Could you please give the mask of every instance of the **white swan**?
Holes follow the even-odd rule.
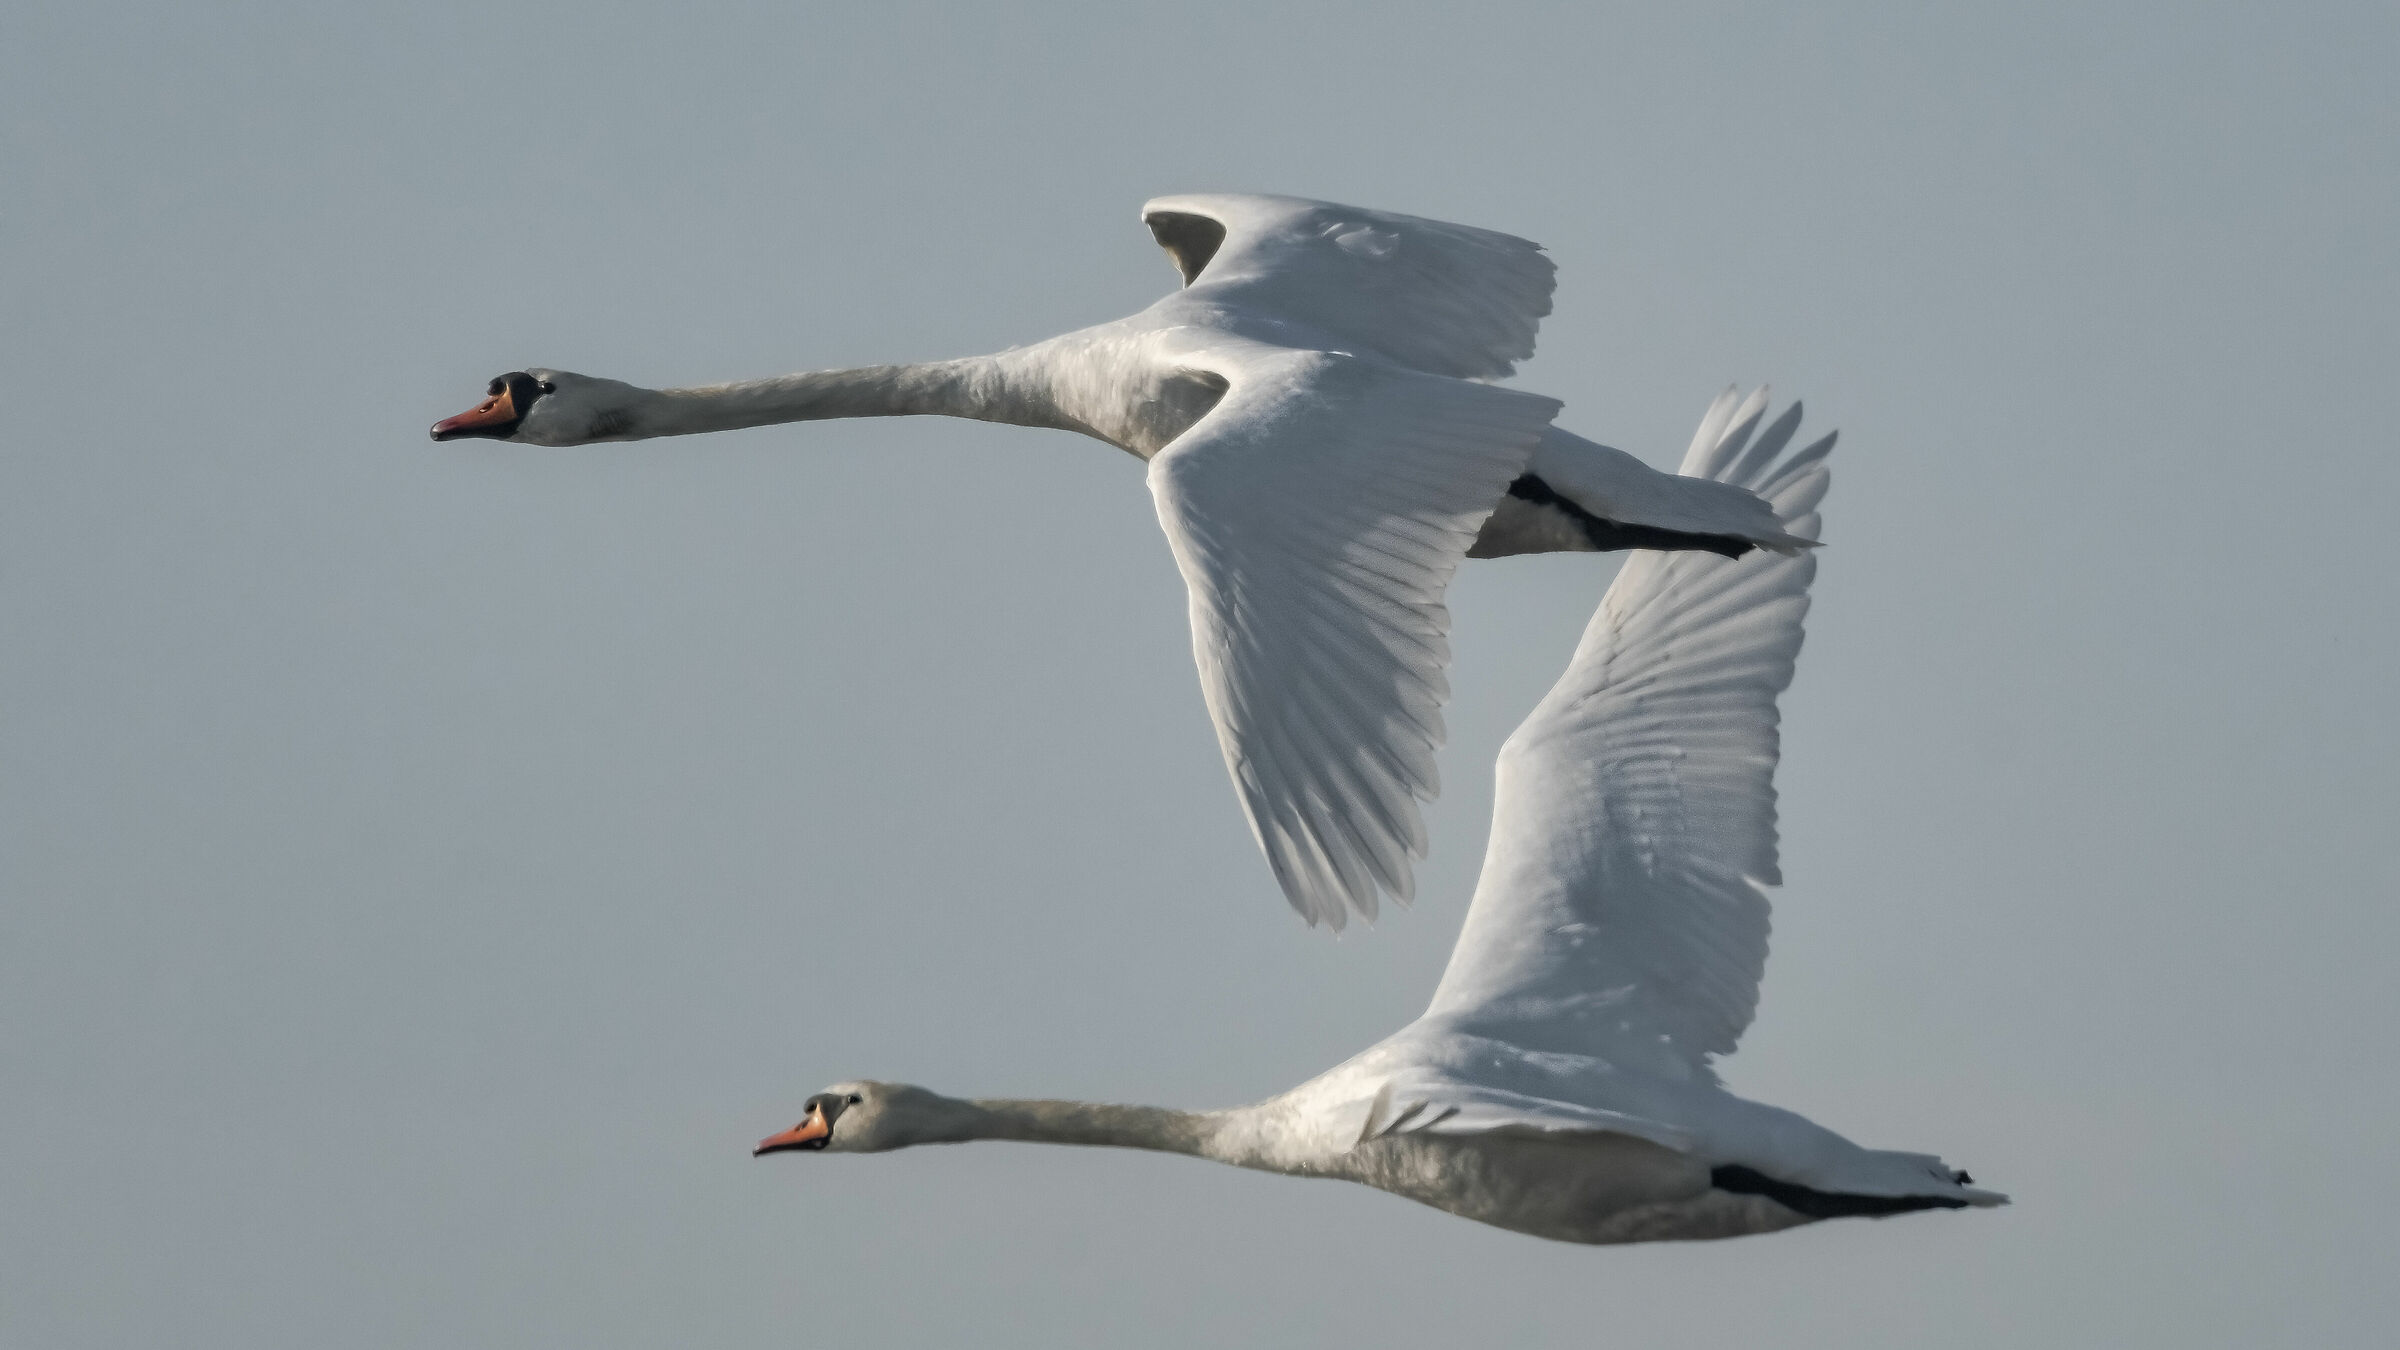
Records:
[[[1341,928],[1350,909],[1372,918],[1382,890],[1406,901],[1425,841],[1417,801],[1434,797],[1448,657],[1443,590],[1462,556],[1639,547],[1741,552],[1802,547],[1755,497],[1730,485],[1659,473],[1632,456],[1550,427],[1557,401],[1486,385],[1532,351],[1537,321],[1548,312],[1554,268],[1533,243],[1491,231],[1290,198],[1203,194],[1152,200],[1143,216],[1187,286],[1135,316],[1000,354],[919,365],[875,366],[692,389],[653,390],[541,368],[495,378],[485,404],[433,426],[435,440],[480,436],[545,446],[621,441],[829,418],[933,413],[1084,432],[1142,457],[1164,530],[1187,583],[1203,692],[1246,815],[1289,901],[1310,921]]]
[[[1595,1243],[1738,1236],[1829,1218],[2005,1203],[1931,1156],[1864,1149],[1792,1113],[1732,1096],[1716,1082],[1708,1057],[1730,1051],[1753,1015],[1769,925],[1762,886],[1778,883],[1772,774],[1777,755],[1776,696],[1791,678],[1814,562],[1807,556],[1744,559],[1642,552],[1624,566],[1562,678],[1501,751],[1488,857],[1461,936],[1428,1012],[1407,1028],[1324,1075],[1257,1105],[1207,1112],[1047,1101],[951,1099],[911,1086],[856,1081],[809,1098],[804,1120],[755,1149],[867,1152],[980,1138],[1109,1145],[1188,1153],[1248,1168],[1362,1182],[1465,1217],[1548,1238]],[[1796,408],[1749,444],[1764,398],[1734,408],[1729,394],[1709,411],[1684,471],[1756,487],[1796,533],[1814,537],[1832,437],[1779,460],[1796,424]]]

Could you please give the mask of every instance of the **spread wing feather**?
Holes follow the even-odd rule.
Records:
[[[1411,898],[1413,862],[1426,848],[1418,802],[1439,791],[1433,751],[1442,743],[1448,645],[1444,589],[1486,515],[1524,464],[1559,404],[1544,398],[1323,352],[1241,347],[1212,361],[1230,387],[1215,409],[1153,459],[1148,477],[1162,524],[1189,589],[1194,645],[1205,700],[1248,821],[1289,901],[1308,921],[1342,928],[1351,910],[1372,919],[1381,893]]]
[[[1769,937],[1765,886],[1779,884],[1773,774],[1778,755],[1776,697],[1792,679],[1814,558],[1758,552],[1733,561],[1707,554],[1642,552],[1628,560],[1591,623],[1565,675],[1506,744],[1499,759],[1492,839],[1469,917],[1429,1014],[1455,1014],[1496,1036],[1521,1026],[1528,1045],[1594,1055],[1631,1040],[1664,1047],[1696,1068],[1732,1049],[1753,1015]],[[1793,536],[1816,538],[1832,436],[1785,456],[1799,421],[1797,405],[1752,440],[1767,403],[1763,391],[1738,405],[1729,392],[1709,410],[1682,471],[1737,483],[1768,500]]]

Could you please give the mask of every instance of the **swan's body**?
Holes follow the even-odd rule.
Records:
[[[1155,199],[1143,214],[1188,284],[1137,315],[999,354],[933,363],[830,371],[696,389],[654,390],[539,368],[500,377],[483,407],[435,425],[436,439],[480,435],[551,447],[682,435],[824,418],[933,414],[1080,431],[1144,459],[1160,518],[1187,583],[1203,690],[1244,809],[1288,899],[1305,917],[1340,928],[1351,910],[1373,917],[1380,892],[1407,900],[1424,843],[1418,800],[1434,796],[1448,656],[1443,590],[1463,556],[1640,547],[1740,553],[1804,548],[1755,496],[1732,484],[1656,472],[1636,458],[1550,426],[1557,401],[1487,384],[1531,353],[1537,321],[1548,312],[1553,269],[1534,244],[1495,232],[1297,199],[1217,195]]]
[[[1253,1169],[1357,1181],[1482,1222],[1550,1238],[1593,1243],[1739,1236],[1840,1216],[2003,1203],[1930,1155],[1864,1149],[1797,1115],[1728,1094],[1709,1066],[1750,1023],[1765,955],[1767,885],[1779,883],[1774,822],[1775,698],[1791,678],[1814,562],[1806,555],[1728,560],[1701,554],[1642,553],[1625,565],[1561,680],[1502,750],[1488,857],[1459,942],[1428,1013],[1393,1036],[1296,1089],[1251,1106],[1201,1113],[1063,1102],[961,1101],[907,1086],[852,1082],[811,1099],[805,1121],[759,1148],[874,1152],[924,1143],[1001,1139],[1122,1146],[1186,1153]],[[1685,472],[1753,486],[1795,534],[1814,538],[1831,437],[1787,457],[1797,407],[1756,436],[1763,395],[1738,409],[1721,399],[1696,437]]]

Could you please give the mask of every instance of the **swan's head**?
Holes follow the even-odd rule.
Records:
[[[475,437],[546,446],[566,446],[638,438],[637,415],[642,390],[621,382],[579,375],[572,372],[538,368],[501,374],[490,382],[485,400],[474,408],[433,424],[430,434],[435,442]]]
[[[792,1128],[759,1141],[753,1156],[789,1151],[882,1152],[918,1144],[963,1140],[977,1110],[971,1104],[910,1085],[862,1081],[836,1084],[808,1098],[802,1119]]]

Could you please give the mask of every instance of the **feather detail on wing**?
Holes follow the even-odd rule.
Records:
[[[1153,459],[1148,476],[1162,524],[1189,589],[1194,645],[1204,696],[1246,817],[1290,903],[1311,922],[1342,928],[1351,909],[1372,919],[1382,890],[1405,902],[1413,893],[1412,865],[1426,847],[1418,803],[1439,791],[1433,753],[1443,739],[1448,617],[1442,594],[1480,526],[1560,405],[1544,398],[1332,354],[1243,347],[1214,366],[1231,388],[1208,415]]]
[[[1193,194],[1156,198],[1143,207],[1143,218],[1176,262],[1194,296],[1311,326],[1347,345],[1368,348],[1412,369],[1463,378],[1499,378],[1532,353],[1539,321],[1549,313],[1555,267],[1534,243],[1502,233],[1410,216],[1295,198],[1232,194]]]
[[[1598,1054],[1639,1042],[1705,1073],[1706,1056],[1730,1052],[1753,1014],[1769,936],[1765,886],[1779,884],[1772,775],[1778,754],[1776,698],[1792,678],[1815,560],[1806,549],[1788,557],[1758,552],[1733,561],[1705,553],[1635,552],[1610,588],[1563,677],[1500,753],[1491,844],[1465,927],[1428,1015],[1452,1016],[1531,1048]],[[1791,535],[1814,540],[1833,436],[1786,456],[1798,408],[1753,442],[1765,391],[1737,404],[1730,391],[1710,409],[1681,471],[1746,487],[1771,504]]]

